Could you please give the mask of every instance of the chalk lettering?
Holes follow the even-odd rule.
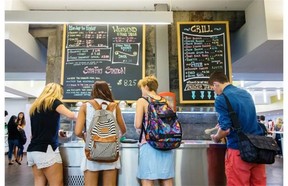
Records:
[[[209,33],[214,31],[212,29],[211,31],[210,25],[194,25],[191,27],[191,31],[193,32],[200,33]]]
[[[119,33],[120,32],[125,33],[129,33],[127,32],[132,33],[137,33],[137,28],[135,27],[130,26],[132,27],[126,27],[116,26],[112,26],[113,31]]]
[[[105,72],[107,74],[126,74],[126,67],[114,68],[113,68],[109,66],[107,66]]]
[[[191,67],[203,67],[203,63],[202,62],[198,63],[194,62],[191,62]]]
[[[91,68],[90,69],[87,65],[85,68],[84,66],[83,73],[84,74],[102,74],[102,68],[97,68],[99,67],[95,66]]]

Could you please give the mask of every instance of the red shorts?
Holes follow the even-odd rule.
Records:
[[[260,164],[248,163],[242,160],[240,156],[240,151],[238,150],[231,149],[227,149],[225,157],[225,170],[227,181],[227,186],[266,186],[266,175],[265,164]]]

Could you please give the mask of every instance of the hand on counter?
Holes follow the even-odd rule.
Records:
[[[230,132],[230,129],[224,130],[226,131],[222,130],[219,126],[217,133],[215,134],[211,134],[210,136],[213,142],[217,143],[221,142],[221,139],[226,137]]]
[[[73,131],[65,131],[61,129],[58,131],[58,133],[59,137],[66,138],[68,138],[72,136],[73,135]]]
[[[220,138],[219,140],[215,134],[211,134],[210,136],[213,142],[218,143],[221,141]]]
[[[58,132],[58,136],[63,137],[67,137],[66,131],[60,129]]]

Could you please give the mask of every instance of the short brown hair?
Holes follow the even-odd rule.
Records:
[[[209,78],[208,83],[208,84],[212,86],[215,81],[223,84],[224,83],[230,82],[229,81],[227,77],[224,73],[219,71],[216,71],[212,73]]]
[[[158,88],[158,82],[155,76],[151,75],[149,76],[147,76],[142,79],[138,81],[138,86],[139,88],[143,87],[147,85],[147,86],[149,89],[149,91],[154,91],[156,92]]]
[[[110,89],[107,82],[105,81],[96,81],[93,86],[92,92],[91,93],[91,97],[92,99],[97,98],[103,99],[108,101],[112,102],[114,101],[111,90]]]

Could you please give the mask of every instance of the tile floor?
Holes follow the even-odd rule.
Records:
[[[24,156],[24,158],[22,162],[22,166],[15,163],[12,165],[8,165],[8,158],[6,154],[5,156],[5,186],[33,186],[33,178],[32,169],[26,165],[26,156]],[[266,166],[267,176],[267,186],[283,186],[283,158],[276,158],[276,160],[274,164]]]

